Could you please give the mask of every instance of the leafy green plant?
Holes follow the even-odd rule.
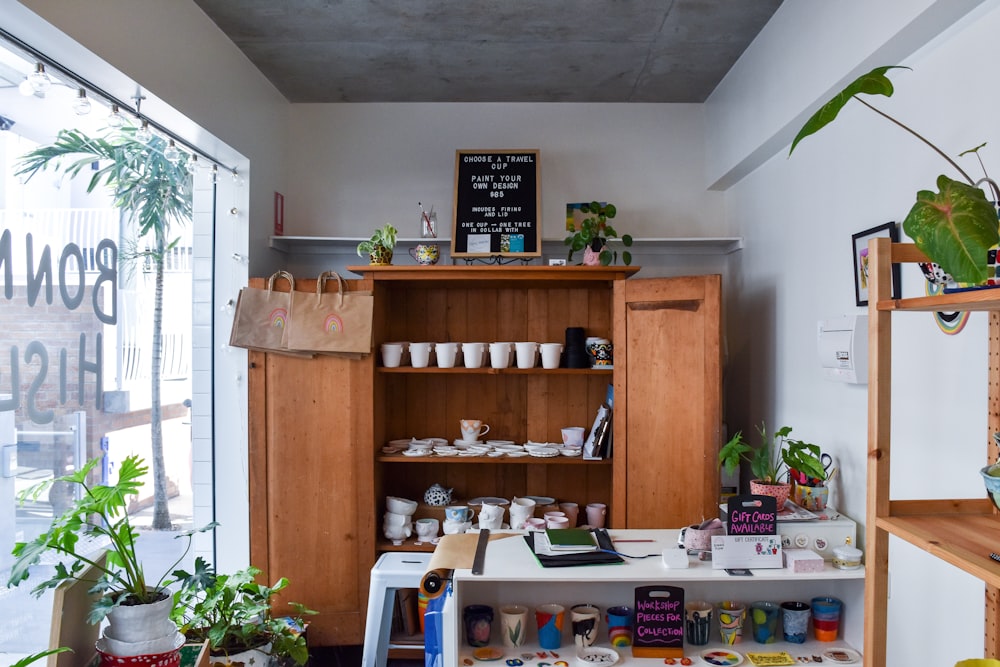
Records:
[[[900,66],[881,66],[859,77],[824,105],[804,124],[789,149],[789,156],[800,141],[831,123],[852,98],[905,130],[931,148],[962,176],[964,183],[939,174],[936,184],[939,191],[921,190],[916,194],[916,201],[903,222],[903,229],[922,252],[960,283],[982,284],[990,276],[987,256],[990,248],[1000,243],[1000,229],[995,206],[988,200],[979,186],[987,183],[995,201],[1000,201],[1000,187],[987,177],[975,180],[943,151],[923,136],[888,114],[873,106],[859,96],[863,94],[891,96],[895,89],[885,73]],[[959,154],[976,154],[985,144]],[[981,159],[980,166],[986,175]]]
[[[308,660],[308,648],[302,631],[305,616],[317,613],[298,603],[288,603],[295,610],[291,620],[273,617],[271,606],[273,596],[288,586],[288,580],[282,577],[272,586],[257,583],[255,579],[260,573],[259,569],[251,566],[231,574],[216,574],[210,564],[200,557],[196,559],[194,573],[176,569],[173,574],[182,585],[174,595],[174,606],[171,616],[188,639],[197,642],[208,641],[213,655],[230,655],[271,644],[270,655],[281,658],[288,658],[300,666]]]
[[[383,227],[376,229],[369,240],[360,242],[357,247],[357,253],[359,257],[364,257],[375,253],[380,248],[384,248],[390,252],[394,250],[397,238],[398,231],[392,224],[386,224]]]
[[[192,178],[187,161],[169,158],[166,151],[168,144],[164,138],[155,135],[147,141],[138,140],[135,127],[126,127],[110,133],[106,137],[90,136],[78,130],[62,130],[53,143],[29,152],[20,159],[16,174],[29,180],[38,172],[52,169],[71,176],[88,175],[87,193],[106,187],[113,192],[116,207],[122,211],[124,219],[134,226],[137,239],[144,247],[123,254],[123,258],[134,262],[151,263],[153,268],[152,327],[150,349],[150,388],[151,392],[150,433],[154,502],[152,528],[159,530],[171,529],[163,447],[161,394],[164,284],[166,262],[180,238],[171,238],[176,227],[190,220],[192,207]]]
[[[10,667],[24,667],[50,655],[66,652],[73,652],[69,647],[60,647],[58,648],[48,650],[27,656],[12,664]]]
[[[138,456],[129,456],[120,463],[117,482],[112,485],[90,485],[87,480],[91,472],[101,461],[100,457],[92,459],[75,473],[38,484],[19,494],[21,501],[28,499],[35,500],[54,483],[63,482],[79,488],[82,496],[59,517],[54,518],[48,529],[32,541],[16,543],[12,553],[16,558],[10,572],[8,586],[16,586],[29,577],[30,569],[47,551],[70,557],[72,561],[57,563],[50,578],[36,585],[32,592],[36,597],[67,580],[78,580],[88,566],[101,573],[91,590],[101,594],[88,619],[91,624],[100,622],[113,608],[126,602],[133,604],[148,604],[165,598],[166,572],[153,586],[149,586],[135,549],[138,533],[131,524],[127,512],[128,497],[137,495],[142,485],[141,479],[149,470]],[[81,538],[109,543],[106,562],[102,564],[76,550]],[[188,539],[186,549],[167,572],[183,560],[190,548],[193,533],[215,528],[216,523],[212,523],[197,531],[186,531],[176,537]]]
[[[633,243],[632,235],[624,234],[619,238],[616,229],[609,224],[607,220],[616,218],[617,212],[616,205],[594,201],[582,204],[581,211],[589,216],[582,220],[577,230],[572,220],[567,220],[567,231],[571,234],[564,239],[564,244],[569,246],[568,261],[572,261],[574,253],[581,251],[589,246],[593,252],[599,252],[600,264],[607,266],[618,260],[618,251],[609,245],[612,240],[620,240],[625,247],[631,247]],[[622,260],[625,265],[630,265],[632,260],[631,252],[623,249]]]
[[[762,423],[757,429],[762,443],[757,447],[750,446],[743,438],[741,431],[737,432],[719,451],[719,464],[729,473],[735,472],[742,460],[748,462],[754,478],[768,484],[782,484],[781,477],[788,467],[801,471],[812,477],[825,480],[827,474],[821,459],[820,446],[788,438],[793,428],[785,426],[768,436],[766,425]]]

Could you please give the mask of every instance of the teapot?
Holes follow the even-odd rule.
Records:
[[[432,506],[442,506],[449,505],[452,501],[452,488],[446,489],[436,482],[429,488],[425,492],[423,497],[426,504]]]

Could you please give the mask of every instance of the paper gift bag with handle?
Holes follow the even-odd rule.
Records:
[[[329,354],[369,354],[372,348],[372,325],[374,298],[370,292],[346,291],[343,279],[334,271],[321,273],[317,278],[315,295],[305,292],[294,292],[292,298],[291,317],[287,329],[287,344],[289,348]],[[328,280],[336,280],[336,292],[325,293],[325,287]]]
[[[266,289],[246,287],[241,290],[236,305],[230,340],[231,346],[268,352],[277,352],[299,356],[313,356],[310,354],[289,350],[287,344],[287,327],[291,305],[291,297],[294,290],[294,279],[291,274],[285,271],[279,271],[269,276]],[[289,292],[274,291],[275,281],[282,278],[289,283]]]

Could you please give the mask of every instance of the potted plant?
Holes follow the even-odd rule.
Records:
[[[939,191],[920,190],[916,196],[916,201],[903,222],[903,229],[921,251],[947,275],[940,278],[946,281],[950,278],[961,284],[980,285],[992,278],[988,256],[989,250],[1000,242],[997,209],[979,187],[984,184],[989,187],[993,201],[1000,201],[1000,188],[989,178],[974,179],[943,151],[924,137],[888,114],[876,108],[860,97],[861,94],[891,96],[894,89],[885,72],[897,66],[881,66],[859,77],[817,111],[804,125],[792,143],[789,156],[802,139],[818,131],[834,120],[847,102],[854,99],[908,132],[938,153],[962,177],[961,182],[939,174],[936,185]],[[958,155],[977,154],[984,144]],[[925,274],[930,275],[930,267],[925,267]]]
[[[616,218],[617,210],[614,204],[595,202],[581,204],[581,211],[588,216],[581,221],[579,230],[571,219],[567,219],[567,230],[571,234],[564,239],[564,244],[569,246],[568,261],[572,261],[574,252],[584,250],[585,254],[583,263],[587,264],[607,266],[618,260],[618,251],[609,247],[609,242],[619,239],[624,246],[631,247],[633,243],[632,237],[626,233],[619,238],[615,228],[608,224],[608,220]],[[622,260],[625,265],[631,265],[632,256],[628,250],[622,250]]]
[[[390,265],[397,237],[398,231],[392,224],[386,224],[374,232],[369,240],[360,242],[357,247],[357,252],[359,257],[369,256],[371,265]]]
[[[823,465],[819,446],[787,438],[793,429],[785,425],[769,436],[765,424],[757,428],[761,438],[761,445],[754,448],[744,441],[740,430],[720,449],[719,462],[729,474],[735,472],[743,460],[749,463],[753,478],[750,483],[750,489],[752,494],[774,496],[779,510],[783,507],[791,492],[791,483],[782,479],[783,473],[790,469],[799,470],[811,477],[824,480],[827,474]]]
[[[22,493],[20,499],[36,499],[54,483],[63,483],[79,489],[80,495],[64,513],[54,519],[47,530],[30,542],[18,542],[13,549],[14,561],[7,585],[17,585],[29,578],[30,570],[48,551],[67,557],[67,561],[57,563],[51,577],[36,585],[32,592],[37,596],[67,580],[83,581],[88,569],[101,573],[91,590],[100,595],[87,620],[94,625],[107,618],[109,623],[101,640],[111,654],[125,656],[164,653],[179,648],[177,628],[169,619],[172,603],[165,572],[154,584],[146,579],[135,545],[139,533],[131,525],[127,512],[128,498],[137,494],[142,485],[141,479],[149,470],[138,456],[130,456],[120,463],[117,481],[111,485],[91,485],[87,478],[102,458],[94,458],[75,473],[40,483]],[[194,531],[187,531],[177,537],[187,537],[187,547],[168,572],[182,560],[190,547]],[[94,554],[95,544],[107,542],[106,559]],[[217,524],[213,523],[199,530],[211,530]]]
[[[205,560],[198,557],[193,574],[177,569],[173,574],[182,585],[174,595],[174,608],[171,616],[190,642],[208,641],[212,664],[251,664],[251,657],[257,657],[266,665],[269,656],[303,666],[308,659],[308,649],[303,631],[305,625],[304,616],[317,613],[301,604],[290,602],[296,614],[288,619],[272,615],[272,597],[289,585],[287,578],[281,578],[272,586],[257,583],[255,579],[260,573],[259,569],[251,566],[231,574],[217,574]]]

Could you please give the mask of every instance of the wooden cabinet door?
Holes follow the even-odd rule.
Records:
[[[717,515],[720,487],[717,463],[721,426],[721,355],[720,334],[721,278],[718,274],[676,278],[620,280],[615,287],[614,357],[615,369],[614,445],[614,494],[613,525],[631,528],[679,528]]]
[[[361,443],[371,442],[370,429],[371,380],[370,363],[323,355],[307,359],[251,351],[249,358],[249,476],[251,547],[251,563],[263,571],[261,578],[271,583],[284,576],[291,582],[274,609],[280,614],[288,601],[300,602],[320,612],[310,619],[309,638],[312,645],[363,644],[369,572],[374,562],[371,449]],[[316,281],[300,281],[295,289],[314,292]],[[251,286],[266,286],[258,279],[253,279]]]

